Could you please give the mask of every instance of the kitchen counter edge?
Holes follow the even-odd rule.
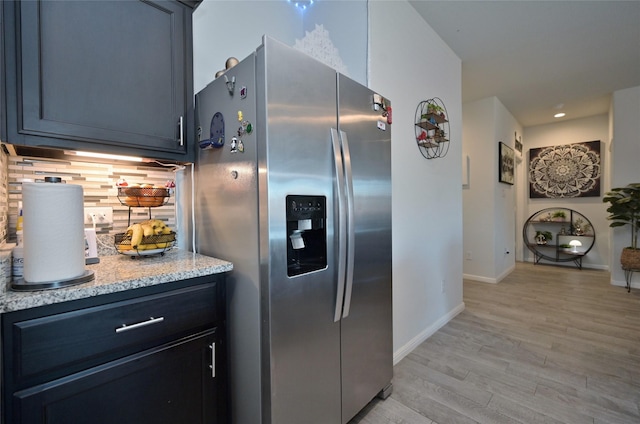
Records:
[[[17,292],[9,290],[0,295],[0,313],[12,312],[47,305],[129,290],[204,276],[228,272],[233,269],[233,264],[223,260],[179,249],[172,249],[163,255],[135,258],[124,255],[117,255],[100,257],[100,263],[86,266],[86,269],[94,272],[96,278],[91,282],[67,287],[48,290]]]

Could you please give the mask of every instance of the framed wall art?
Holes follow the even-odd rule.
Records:
[[[530,149],[529,178],[529,198],[556,198],[599,197],[601,190],[601,141],[596,141],[586,142]]]
[[[499,142],[499,158],[498,162],[499,166],[498,172],[499,176],[499,182],[500,182],[512,185],[514,184],[514,169],[515,161],[514,150],[503,142]]]
[[[515,138],[514,145],[516,153],[520,157],[522,156],[523,150],[522,137],[518,138],[517,131],[515,134]]]

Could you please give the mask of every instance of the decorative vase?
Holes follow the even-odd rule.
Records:
[[[629,269],[640,270],[640,249],[635,249],[628,247],[622,250],[620,261],[623,269]]]

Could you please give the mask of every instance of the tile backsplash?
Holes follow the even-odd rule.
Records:
[[[0,243],[7,240],[9,224],[9,217],[8,172],[7,173],[8,165],[8,156],[0,151]]]
[[[164,220],[170,227],[175,228],[176,211],[173,192],[164,205],[152,208],[136,207],[129,207],[120,202],[116,183],[122,178],[129,183],[163,185],[169,180],[175,180],[175,174],[171,168],[141,164],[97,163],[72,160],[64,160],[19,156],[9,156],[2,151],[0,167],[0,235],[3,241],[14,241],[17,219],[19,212],[19,203],[22,198],[22,181],[44,181],[45,177],[52,176],[61,177],[64,182],[70,184],[77,184],[83,187],[85,207],[111,207],[113,211],[113,225],[98,224],[96,229],[100,238],[104,239],[125,231],[129,224],[147,219],[151,213],[152,218]]]

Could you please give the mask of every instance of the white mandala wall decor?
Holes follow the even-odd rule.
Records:
[[[530,149],[529,186],[529,198],[564,198],[587,197],[600,197],[601,168],[600,141],[587,142],[540,148]]]
[[[306,53],[338,71],[343,75],[348,76],[348,71],[339,54],[338,50],[334,45],[329,36],[329,32],[321,25],[316,24],[313,32],[305,31],[306,35],[300,40],[297,38],[293,47]]]

